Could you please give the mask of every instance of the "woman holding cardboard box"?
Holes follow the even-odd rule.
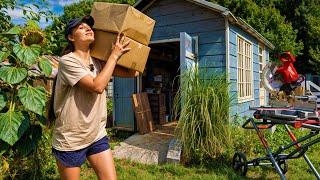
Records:
[[[53,106],[53,110],[55,118],[55,126],[53,132],[52,150],[57,162],[60,175],[62,179],[80,179],[80,167],[87,158],[95,171],[99,179],[116,179],[116,173],[111,151],[108,142],[105,129],[106,123],[106,98],[105,89],[114,71],[117,61],[122,55],[131,49],[127,47],[130,42],[124,42],[124,38],[119,34],[115,43],[111,54],[106,63],[102,63],[90,57],[90,45],[94,40],[94,33],[91,28],[94,23],[92,16],[85,16],[82,18],[74,19],[69,22],[67,26],[65,35],[69,42],[65,54],[60,61],[55,87]]]

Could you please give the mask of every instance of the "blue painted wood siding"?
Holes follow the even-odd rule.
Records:
[[[231,110],[231,116],[237,115],[241,117],[246,116],[252,116],[252,111],[249,111],[249,106],[259,106],[259,88],[260,84],[259,63],[259,48],[257,39],[256,39],[250,35],[234,25],[229,25],[229,48],[230,70],[229,74],[231,86],[230,87],[230,93],[233,99]],[[238,62],[237,57],[237,39],[238,35],[242,36],[247,40],[252,43],[253,53],[253,94],[253,100],[240,103],[238,102],[237,75],[237,66]],[[265,54],[266,62],[270,61],[269,60],[269,50],[265,46]]]
[[[144,13],[155,20],[156,23],[153,34],[151,38],[152,41],[158,40],[179,38],[179,32],[185,32],[192,36],[198,36],[199,40],[199,63],[200,71],[210,77],[215,72],[221,73],[226,71],[226,62],[225,27],[224,19],[220,14],[183,0],[159,0],[149,7]]]

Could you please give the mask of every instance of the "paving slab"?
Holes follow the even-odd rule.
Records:
[[[141,163],[146,164],[161,164],[166,162],[167,154],[170,141],[174,138],[174,130],[176,126],[176,122],[172,122],[164,125],[157,126],[155,131],[147,134],[141,135],[137,133],[131,136],[122,142],[114,148],[113,153],[114,158],[123,159],[127,159],[132,161]]]

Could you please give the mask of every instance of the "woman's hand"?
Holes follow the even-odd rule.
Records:
[[[128,42],[124,42],[126,37],[124,34],[122,37],[120,32],[117,37],[117,39],[115,43],[113,45],[112,51],[110,55],[114,57],[116,61],[124,54],[129,51],[130,51],[131,48],[127,48],[128,44],[129,46],[130,40],[126,41]]]

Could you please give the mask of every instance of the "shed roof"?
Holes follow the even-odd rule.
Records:
[[[274,49],[274,45],[264,37],[252,27],[250,25],[240,18],[235,17],[228,9],[224,7],[214,3],[209,2],[205,0],[184,0],[195,4],[209,9],[222,14],[223,16],[227,18],[230,23],[236,25],[256,38],[262,43],[264,44],[271,49]],[[149,7],[157,0],[138,0],[134,6],[138,9],[142,11],[146,10]]]

